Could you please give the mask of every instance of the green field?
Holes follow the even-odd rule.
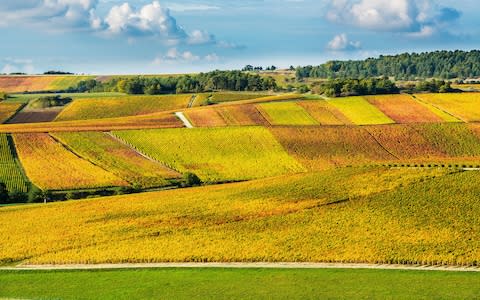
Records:
[[[361,97],[349,97],[345,98],[340,98],[327,101],[336,108],[355,124],[359,125],[390,124],[394,122],[377,108],[368,102],[365,98]]]
[[[65,108],[55,121],[63,121],[108,118],[142,115],[177,109],[186,108],[192,96],[193,95],[169,95],[167,96],[133,96],[111,97],[102,97],[97,99],[91,98],[76,100]]]
[[[147,155],[182,173],[187,172],[194,172],[203,180],[209,182],[246,180],[299,172],[304,170],[297,162],[286,153],[267,129],[259,127],[242,127],[244,128],[190,129],[156,130],[142,131],[129,131],[115,132],[116,135]]]
[[[151,161],[137,153],[130,148],[109,135],[99,132],[80,132],[76,133],[57,133],[53,135],[77,154],[123,179],[135,186],[145,188],[164,186],[171,184],[166,179],[178,177],[178,173],[172,171],[158,163]]]
[[[18,163],[15,158],[14,150],[12,148],[13,145],[11,140],[4,134],[0,134],[0,182],[5,183],[9,191],[18,191],[27,192],[27,183]]]
[[[332,299],[407,299],[476,299],[480,293],[480,275],[475,273],[375,270],[279,269],[149,269],[145,270],[67,271],[0,271],[0,297],[8,298],[65,299]]]
[[[294,102],[283,102],[279,103],[266,103],[257,105],[258,108],[267,121],[272,125],[314,125],[319,124],[313,117],[308,114],[306,110]]]

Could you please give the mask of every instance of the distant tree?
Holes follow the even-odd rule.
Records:
[[[75,73],[60,71],[55,71],[51,70],[46,72],[42,73],[45,75],[72,75]]]

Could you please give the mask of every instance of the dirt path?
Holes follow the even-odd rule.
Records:
[[[197,97],[197,95],[192,95],[192,96],[188,105],[187,108],[189,108],[193,107],[194,104]]]
[[[186,128],[194,128],[194,127],[191,123],[185,116],[183,112],[176,112],[175,114],[184,124]]]
[[[335,263],[150,263],[146,264],[104,264],[88,265],[84,264],[62,265],[20,265],[12,267],[0,267],[0,271],[3,270],[89,270],[112,269],[134,269],[157,268],[229,268],[233,269],[242,268],[288,269],[367,269],[390,270],[404,270],[427,271],[442,271],[465,272],[480,272],[480,267],[444,266],[410,265],[371,264]]]

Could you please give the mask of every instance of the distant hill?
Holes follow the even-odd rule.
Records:
[[[439,51],[423,53],[407,53],[390,56],[384,56],[382,55],[377,58],[369,58],[365,60],[349,61],[330,61],[324,64],[317,66],[313,66],[297,67],[296,72],[297,78],[360,78],[384,76],[394,77],[398,80],[408,80],[432,78],[451,79],[458,78],[463,79],[480,77],[480,50],[467,51],[456,51]]]

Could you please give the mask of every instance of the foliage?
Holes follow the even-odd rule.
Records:
[[[468,52],[456,50],[457,51],[440,51],[425,53],[406,53],[398,55],[388,56],[381,56],[377,58],[369,58],[365,60],[353,61],[330,61],[324,64],[316,66],[297,67],[296,72],[297,78],[319,77],[322,78],[362,78],[384,76],[389,76],[404,80],[435,78],[451,79],[452,78],[475,78],[480,76],[480,50],[475,50]]]
[[[348,168],[325,172],[285,176],[251,182],[120,196],[91,200],[56,203],[45,206],[10,207],[0,208],[0,238],[8,237],[9,243],[1,244],[0,261],[32,263],[92,263],[191,261],[201,262],[282,261],[311,262],[416,263],[472,265],[479,261],[479,242],[474,233],[479,231],[478,212],[480,204],[477,200],[479,173],[475,172],[454,173],[437,169],[428,170],[373,168]]]
[[[60,106],[64,106],[71,102],[73,100],[69,97],[63,97],[60,95],[56,95],[54,96],[47,96],[41,97],[30,102],[28,105],[30,108],[39,109],[54,107]]]
[[[60,121],[81,120],[122,117],[141,115],[145,115],[165,111],[186,108],[191,98],[191,95],[170,95],[166,96],[132,96],[110,97],[78,99],[61,112],[56,120]]]
[[[153,162],[112,137],[100,132],[74,132],[70,133],[55,133],[54,136],[80,156],[125,180],[133,185],[144,188],[156,187],[170,185],[166,179],[178,177],[180,175],[168,169],[157,162]]]
[[[189,187],[200,186],[202,183],[201,179],[195,174],[190,172],[186,172],[188,173],[183,174],[182,179],[183,179],[182,184],[183,187]]]
[[[243,127],[239,128],[220,128],[210,129],[204,128],[137,131],[128,131],[114,132],[115,135],[129,143],[140,151],[182,173],[192,172],[198,175],[205,182],[217,182],[247,180],[304,171],[301,166],[283,150],[281,146],[267,129],[259,127]]]
[[[77,91],[85,92],[86,91],[99,91],[124,92],[128,94],[146,94],[183,93],[193,93],[219,91],[225,90],[230,91],[261,91],[272,90],[277,87],[274,79],[270,77],[264,78],[257,74],[253,74],[236,71],[214,71],[206,73],[202,73],[194,75],[184,75],[173,77],[124,77],[126,78],[116,77],[104,82],[90,80],[86,82],[80,82],[77,87]]]
[[[87,161],[80,158],[68,150],[61,144],[55,141],[52,137],[47,134],[16,134],[14,138],[20,160],[24,168],[27,175],[31,181],[43,190],[54,190],[69,189],[90,188],[108,186],[120,186],[128,184],[116,176]]]
[[[4,92],[0,92],[0,101],[7,100],[9,96],[8,95],[8,94]]]
[[[272,125],[314,125],[319,123],[313,118],[304,110],[302,106],[297,105],[297,103],[293,102],[281,102],[277,103],[266,103],[257,105],[257,107],[262,114],[265,119]]]
[[[368,78],[366,79],[336,79],[323,82],[313,88],[314,92],[318,94],[324,94],[329,97],[351,96],[383,94],[394,94],[399,92],[398,88],[393,82],[386,78],[379,79],[375,78]]]
[[[353,123],[357,125],[387,124],[395,123],[389,118],[376,107],[371,104],[363,97],[347,97],[345,98],[341,98],[330,100],[329,99],[328,103],[333,106],[337,109],[344,115]]]

